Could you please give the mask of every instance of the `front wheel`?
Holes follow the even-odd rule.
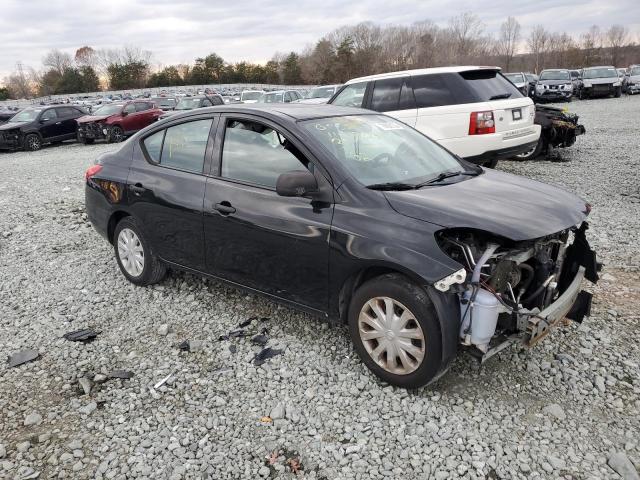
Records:
[[[122,142],[125,138],[124,130],[119,125],[114,125],[109,128],[107,135],[107,142],[112,143],[117,143]]]
[[[426,385],[439,376],[442,365],[442,348],[440,328],[436,310],[426,291],[400,274],[387,274],[370,280],[361,286],[354,294],[349,306],[349,325],[350,335],[356,351],[361,359],[370,370],[381,379],[390,384],[405,388],[418,388]]]
[[[620,98],[621,96],[621,87],[617,87],[614,94],[615,98]]]
[[[24,149],[28,151],[36,151],[41,149],[43,144],[42,139],[38,134],[27,134],[24,140]]]
[[[117,224],[114,234],[114,246],[117,262],[123,275],[131,282],[137,285],[144,286],[156,283],[163,279],[166,273],[166,267],[154,254],[149,244],[137,223],[132,217],[126,217]]]

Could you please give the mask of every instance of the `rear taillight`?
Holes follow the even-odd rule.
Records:
[[[85,181],[87,181],[101,171],[103,167],[100,165],[93,165],[87,169],[85,173]]]
[[[481,112],[472,112],[470,115],[469,131],[469,135],[475,135],[488,134],[495,133],[495,125],[494,116],[492,111],[483,111]]]

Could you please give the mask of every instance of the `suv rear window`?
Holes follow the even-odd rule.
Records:
[[[476,102],[481,102],[500,99],[511,98],[518,98],[523,96],[516,87],[497,71],[491,70],[472,70],[474,71],[460,72],[459,74],[465,81],[468,87],[476,98]],[[506,94],[510,94],[507,98]]]
[[[371,102],[371,109],[380,112],[395,111],[416,108],[414,99],[410,88],[408,84],[411,77],[400,77],[375,81]]]

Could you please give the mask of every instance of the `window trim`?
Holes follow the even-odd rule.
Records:
[[[321,175],[335,193],[334,183],[332,177],[328,171],[311,151],[305,146],[303,141],[284,126],[278,124],[270,119],[256,115],[249,114],[228,112],[220,115],[216,136],[214,144],[213,158],[208,176],[217,180],[229,182],[269,191],[275,192],[277,188],[241,180],[221,176],[222,158],[226,129],[226,125],[229,120],[250,121],[262,123],[270,127],[283,134],[305,157],[308,161],[314,165],[314,175]]]
[[[154,167],[160,167],[166,169],[197,175],[207,176],[211,166],[211,161],[215,143],[217,137],[216,133],[218,129],[220,114],[201,114],[178,119],[168,122],[160,127],[152,130],[139,138],[138,145],[147,163]],[[211,120],[212,122],[207,141],[202,171],[198,172],[178,168],[171,166],[164,165],[152,159],[147,150],[144,141],[151,136],[161,131],[164,131],[161,148],[161,155],[164,147],[164,143],[166,136],[166,132],[169,128],[183,124],[203,120]]]

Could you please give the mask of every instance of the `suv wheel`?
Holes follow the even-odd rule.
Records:
[[[149,244],[137,223],[132,217],[126,217],[117,224],[114,234],[114,248],[118,264],[123,275],[131,282],[137,285],[145,286],[159,282],[166,275],[166,267],[154,254],[151,249]]]
[[[115,125],[110,127],[108,131],[107,140],[110,143],[118,143],[123,141],[125,137],[124,130],[119,126]]]
[[[541,135],[536,145],[532,147],[527,151],[520,154],[515,155],[512,159],[522,161],[529,160],[533,159],[539,156],[543,149],[544,143],[543,139]]]
[[[616,87],[615,92],[614,94],[615,98],[620,98],[621,96],[622,91],[621,87]]]
[[[36,151],[42,149],[42,141],[41,137],[37,134],[32,133],[27,135],[24,140],[24,149],[30,151]]]
[[[367,367],[382,380],[397,386],[407,388],[418,388],[426,385],[438,375],[442,362],[442,349],[440,329],[436,311],[426,291],[400,274],[388,274],[373,279],[362,285],[354,294],[349,306],[349,331],[356,351]]]

